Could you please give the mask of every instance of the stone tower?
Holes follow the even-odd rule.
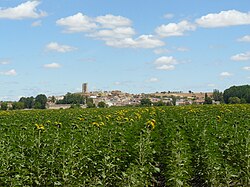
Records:
[[[82,86],[82,93],[85,93],[83,94],[87,93],[88,89],[87,88],[87,83],[83,83]]]

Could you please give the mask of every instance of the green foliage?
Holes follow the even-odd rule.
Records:
[[[37,95],[35,99],[35,103],[34,107],[37,109],[45,109],[46,107],[47,99],[46,95],[42,94],[38,94],[40,95]]]
[[[94,99],[90,98],[85,99],[87,100],[87,104],[86,102],[87,106],[87,108],[95,108],[96,107],[94,103],[93,104],[93,100]]]
[[[166,105],[163,101],[159,101],[155,103],[152,104],[155,106],[166,106]]]
[[[245,85],[241,86],[233,86],[225,90],[223,95],[225,103],[229,103],[229,98],[232,97],[238,97],[239,99],[243,99],[248,103],[250,103],[250,85]]]
[[[228,100],[229,104],[240,104],[241,103],[241,99],[240,99],[237,97],[230,97]]]
[[[205,94],[205,99],[204,104],[212,104],[212,99],[209,97],[208,96],[206,92]]]
[[[81,108],[80,104],[73,104],[69,107],[72,109],[74,109]]]
[[[223,95],[223,93],[216,89],[213,90],[213,95],[212,96],[215,101],[217,101],[224,102]]]
[[[13,110],[17,110],[24,109],[24,103],[22,102],[13,102],[12,104],[12,108]]]
[[[81,95],[79,94],[75,94],[67,93],[62,100],[57,101],[56,103],[59,104],[84,104],[85,102],[84,103],[85,98]]]
[[[173,105],[176,106],[176,102],[177,98],[176,96],[171,96]]]
[[[107,104],[105,102],[101,101],[100,101],[97,106],[100,108],[106,108],[107,106]]]
[[[140,105],[143,106],[151,106],[152,104],[151,100],[148,98],[144,98],[140,100]]]
[[[24,103],[24,108],[26,108],[30,109],[34,107],[35,102],[35,98],[33,97],[21,97],[19,101],[20,102]]]
[[[7,110],[8,108],[8,103],[6,102],[2,102],[1,105],[1,110]]]

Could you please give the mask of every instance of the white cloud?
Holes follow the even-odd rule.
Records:
[[[59,68],[62,66],[60,64],[56,63],[52,63],[50,64],[46,64],[45,63],[44,68],[54,69]]]
[[[109,40],[111,38],[118,38],[116,39],[122,38],[120,39],[124,38],[128,38],[134,35],[135,33],[134,29],[130,27],[117,27],[119,28],[115,28],[111,30],[110,29],[108,30],[109,29],[104,30],[100,30],[94,33],[89,35],[89,36],[97,38],[104,40]]]
[[[120,83],[122,82],[114,82],[114,85],[118,85],[117,86],[122,84]]]
[[[17,73],[15,69],[11,69],[11,70],[3,72],[0,72],[0,74],[8,76],[13,76],[17,75]]]
[[[184,32],[187,31],[193,31],[197,28],[196,27],[194,24],[190,23],[189,22],[184,20],[178,23],[170,23],[166,25],[162,25],[156,28],[155,31],[160,37],[167,37],[176,36],[180,36],[184,35]]]
[[[175,68],[175,66],[173,65],[160,65],[162,66],[157,66],[156,69],[161,70],[174,70]]]
[[[78,49],[76,48],[71,46],[65,45],[61,45],[55,42],[50,42],[52,43],[47,44],[46,49],[51,51],[55,51],[63,53],[72,51]]]
[[[217,85],[213,84],[209,84],[206,86],[211,87],[215,87]]]
[[[158,78],[154,77],[153,77],[148,80],[146,81],[149,82],[158,82],[160,80]]]
[[[171,19],[175,16],[173,14],[169,13],[167,14],[165,14],[164,17],[166,19]]]
[[[220,73],[220,76],[223,77],[228,77],[232,76],[232,74],[228,72],[224,72]]]
[[[39,10],[36,9],[36,7],[41,3],[38,1],[28,1],[26,2],[21,4],[16,7],[10,8],[0,8],[0,20],[1,18],[10,19],[20,19],[18,20],[29,18],[40,18],[46,16],[47,14],[46,12]]]
[[[101,25],[101,27],[106,28],[110,28],[125,27],[130,26],[132,23],[130,19],[120,16],[116,16],[110,14],[103,16],[99,16],[95,18],[95,21]]]
[[[33,27],[38,27],[42,25],[42,21],[40,20],[34,22],[30,25]]]
[[[166,44],[162,41],[158,39],[151,35],[142,35],[135,39],[131,38],[117,39],[111,39],[106,41],[106,45],[119,48],[151,48],[160,47]]]
[[[161,57],[160,57],[154,61],[154,64],[159,65],[168,64],[166,65],[171,64],[178,64],[177,60],[172,56],[163,56]]]
[[[226,11],[222,11],[219,13],[214,13],[208,14],[196,20],[196,22],[199,26],[207,28],[222,27],[238,25],[250,24],[250,12],[246,13],[241,12],[236,10],[230,10]]]
[[[10,63],[9,61],[3,60],[4,61],[0,61],[1,66],[2,65],[6,65]]]
[[[153,52],[156,54],[165,54],[170,53],[170,50],[163,48],[157,48],[159,49],[155,49]]]
[[[82,14],[83,13],[78,13],[74,15],[64,18],[62,18],[56,21],[56,25],[57,24],[61,26],[64,26],[66,28],[65,32],[73,33],[76,32],[88,32],[92,30],[97,28],[97,26],[93,19],[87,16]]]
[[[165,43],[152,35],[142,35],[136,38],[132,38],[136,33],[132,27],[130,27],[132,23],[130,19],[120,16],[115,16],[110,14],[103,16],[93,17],[89,17],[80,13],[64,18],[59,19],[56,23],[61,26],[65,26],[66,30],[65,31],[69,33],[78,32],[85,32],[87,36],[92,37],[99,40],[103,40],[107,46],[119,48],[151,48],[160,47],[166,44]]]
[[[189,51],[189,49],[185,47],[180,47],[176,48],[176,50],[181,52],[185,52]]]
[[[242,42],[250,42],[250,35],[246,35],[241,38],[237,39],[237,41]]]
[[[142,35],[140,36],[136,39],[135,40],[137,44],[137,47],[142,48],[152,48],[159,47],[164,45],[166,44],[162,41],[158,39],[152,35]]]
[[[154,61],[155,66],[156,64],[156,69],[163,70],[171,70],[175,69],[175,65],[179,63],[178,62],[174,57],[170,56],[164,56],[160,57]]]
[[[246,67],[243,67],[243,71],[244,70],[250,71],[250,66]]]
[[[249,52],[237,54],[231,57],[231,60],[236,61],[245,61],[250,60],[250,50]]]

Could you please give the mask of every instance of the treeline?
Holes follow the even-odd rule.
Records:
[[[42,94],[40,94],[35,97],[31,96],[32,97],[21,97],[18,102],[12,102],[9,106],[7,102],[2,102],[1,105],[1,110],[6,110],[10,109],[10,110],[27,109],[46,109],[47,99],[46,95]]]
[[[64,99],[56,101],[56,104],[85,104],[85,102],[86,98],[81,95],[77,94],[74,94],[68,93],[62,98]]]
[[[250,103],[250,85],[245,85],[241,86],[233,86],[225,90],[223,96],[225,103],[232,103],[230,104],[239,103]]]
[[[233,86],[227,89],[223,92],[219,92],[221,91],[215,89],[213,92],[212,98],[209,98],[206,94],[204,104],[212,104],[212,100],[217,101],[221,102],[219,103],[234,104],[238,104],[242,103],[242,104],[246,103],[250,103],[250,85],[244,85],[240,86]]]

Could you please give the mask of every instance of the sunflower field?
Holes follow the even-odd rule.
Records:
[[[95,186],[139,187],[150,186],[167,186],[171,187],[190,186],[196,187],[203,186],[225,187],[234,186],[250,186],[250,105],[233,105],[166,107],[130,108],[84,109],[48,110],[8,111],[0,111],[0,186],[64,186],[71,187],[84,186],[88,187]]]

